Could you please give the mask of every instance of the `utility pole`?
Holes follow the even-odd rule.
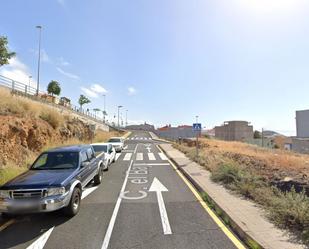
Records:
[[[37,80],[37,86],[36,93],[37,97],[39,95],[39,91],[40,77],[40,65],[41,49],[41,34],[42,26],[39,25],[35,27],[39,29],[39,44],[38,59],[38,65]]]
[[[119,117],[120,108],[124,107],[120,105],[118,107],[118,128],[120,128]]]

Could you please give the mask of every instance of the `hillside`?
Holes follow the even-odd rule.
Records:
[[[0,184],[9,178],[21,171],[25,170],[27,165],[31,163],[42,150],[60,145],[86,143],[92,141],[103,141],[112,136],[119,135],[114,132],[109,132],[98,130],[93,134],[88,123],[85,122],[85,119],[81,120],[75,116],[61,113],[58,110],[31,100],[11,94],[8,90],[1,88],[0,91],[0,156]]]

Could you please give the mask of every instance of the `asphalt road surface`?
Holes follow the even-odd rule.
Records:
[[[170,164],[165,155],[158,149],[157,144],[146,132],[133,132],[125,143],[125,150],[117,155],[117,161],[111,165],[109,171],[105,173],[102,184],[97,187],[89,186],[83,193],[82,205],[78,215],[70,219],[66,218],[59,212],[21,216],[8,220],[0,219],[0,248],[44,248],[48,249],[91,248],[97,249],[106,248],[144,248],[148,249],[169,248],[191,249],[204,248],[215,249],[236,248],[232,241],[213,220],[198,201],[190,189]]]

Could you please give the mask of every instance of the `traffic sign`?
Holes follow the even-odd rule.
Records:
[[[200,123],[194,123],[192,128],[194,132],[195,131],[201,131],[202,129],[202,124]]]

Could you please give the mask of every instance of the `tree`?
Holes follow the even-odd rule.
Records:
[[[83,95],[80,95],[78,102],[80,106],[81,109],[84,104],[88,104],[92,102],[85,96]]]
[[[254,132],[254,139],[260,139],[261,137],[261,132],[260,132],[256,130]]]
[[[48,84],[47,89],[48,94],[51,94],[53,96],[54,94],[59,96],[61,91],[61,89],[60,84],[56,81],[53,80]]]
[[[9,59],[10,59],[16,55],[16,53],[14,52],[10,52],[7,45],[8,45],[8,42],[7,37],[3,36],[0,36],[0,66],[7,64],[9,64]]]

